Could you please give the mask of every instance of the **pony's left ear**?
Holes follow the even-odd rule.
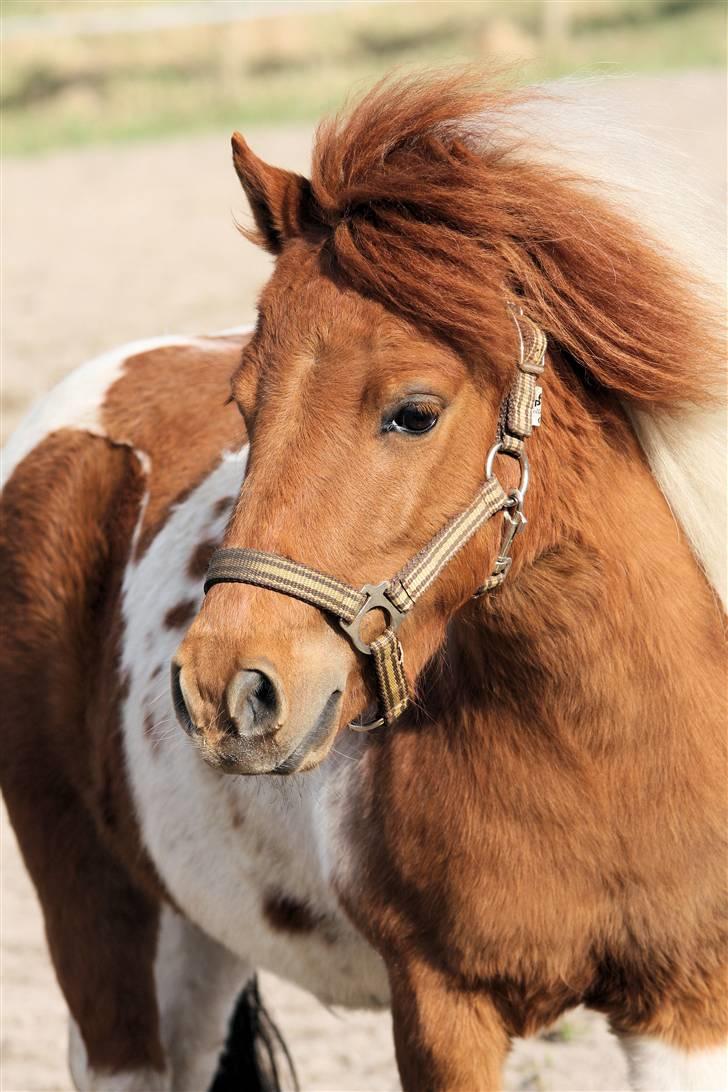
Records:
[[[251,151],[241,134],[235,132],[232,137],[233,163],[250,205],[258,230],[256,241],[274,254],[280,253],[286,240],[299,236],[317,223],[310,181],[298,174],[272,166],[264,162]]]

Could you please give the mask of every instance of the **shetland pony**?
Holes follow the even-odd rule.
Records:
[[[726,1081],[726,800],[725,643],[710,461],[696,468],[692,458],[715,445],[721,341],[699,283],[632,217],[559,158],[548,163],[517,130],[529,96],[488,89],[464,74],[383,84],[317,134],[310,180],[261,162],[236,134],[233,160],[256,221],[255,238],[277,257],[253,331],[134,344],[74,372],[26,421],[10,448],[3,502],[3,794],[43,908],[51,958],[71,1013],[70,1068],[77,1089],[206,1089],[211,1082],[231,1003],[258,967],[268,967],[333,1004],[391,1007],[399,1072],[406,1090],[496,1090],[511,1037],[534,1033],[580,1002],[606,1014],[627,1053],[634,1089],[719,1089]],[[371,664],[318,607],[266,587],[217,583],[202,602],[202,581],[215,546],[255,548],[316,569],[354,587],[388,578],[476,495],[519,353],[508,305],[517,307],[548,336],[542,424],[529,441],[528,529],[515,540],[506,581],[474,599],[498,552],[500,516],[475,533],[407,616],[400,631],[411,706],[397,722],[364,735],[347,729],[377,699]],[[240,1087],[268,1087],[277,1080],[260,1047],[257,994],[250,985],[236,1013]],[[497,460],[504,484],[516,485],[507,460]]]

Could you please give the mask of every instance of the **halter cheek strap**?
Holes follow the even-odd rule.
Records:
[[[512,314],[519,333],[521,351],[516,378],[502,408],[498,440],[487,457],[485,482],[470,505],[441,529],[390,581],[355,589],[337,579],[282,556],[247,548],[224,548],[214,551],[205,580],[205,592],[218,583],[247,583],[298,598],[338,618],[341,628],[358,651],[373,657],[382,716],[364,725],[351,724],[355,730],[368,730],[395,721],[407,707],[410,698],[403,666],[403,651],[396,632],[406,616],[444,568],[483,525],[499,512],[504,512],[504,526],[500,549],[493,573],[475,593],[476,597],[501,584],[511,565],[510,550],[514,537],[526,523],[521,507],[528,483],[528,465],[523,444],[536,422],[535,407],[540,405],[540,392],[534,380],[544,369],[546,339],[541,330],[513,308]],[[518,459],[522,468],[519,487],[507,494],[493,472],[494,459],[499,453]],[[388,616],[387,628],[369,644],[361,638],[361,622],[371,610],[381,610]]]

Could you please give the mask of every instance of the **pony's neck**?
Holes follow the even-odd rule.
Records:
[[[527,498],[528,526],[513,546],[513,566],[504,585],[464,608],[451,625],[446,651],[448,670],[435,673],[432,710],[462,708],[465,717],[517,706],[521,717],[545,701],[558,721],[574,716],[588,718],[594,730],[611,731],[619,705],[624,726],[644,714],[643,688],[655,688],[655,711],[670,717],[681,703],[692,658],[696,678],[703,673],[697,648],[705,648],[704,634],[708,628],[720,644],[721,622],[711,591],[654,480],[624,412],[609,393],[587,387],[564,358],[553,357],[545,388],[543,426],[528,443],[533,480]]]

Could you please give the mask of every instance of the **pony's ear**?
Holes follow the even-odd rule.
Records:
[[[298,174],[266,164],[251,151],[241,134],[235,132],[232,137],[233,164],[248,199],[258,231],[252,238],[272,253],[279,254],[286,240],[301,235],[317,223],[310,181]]]

